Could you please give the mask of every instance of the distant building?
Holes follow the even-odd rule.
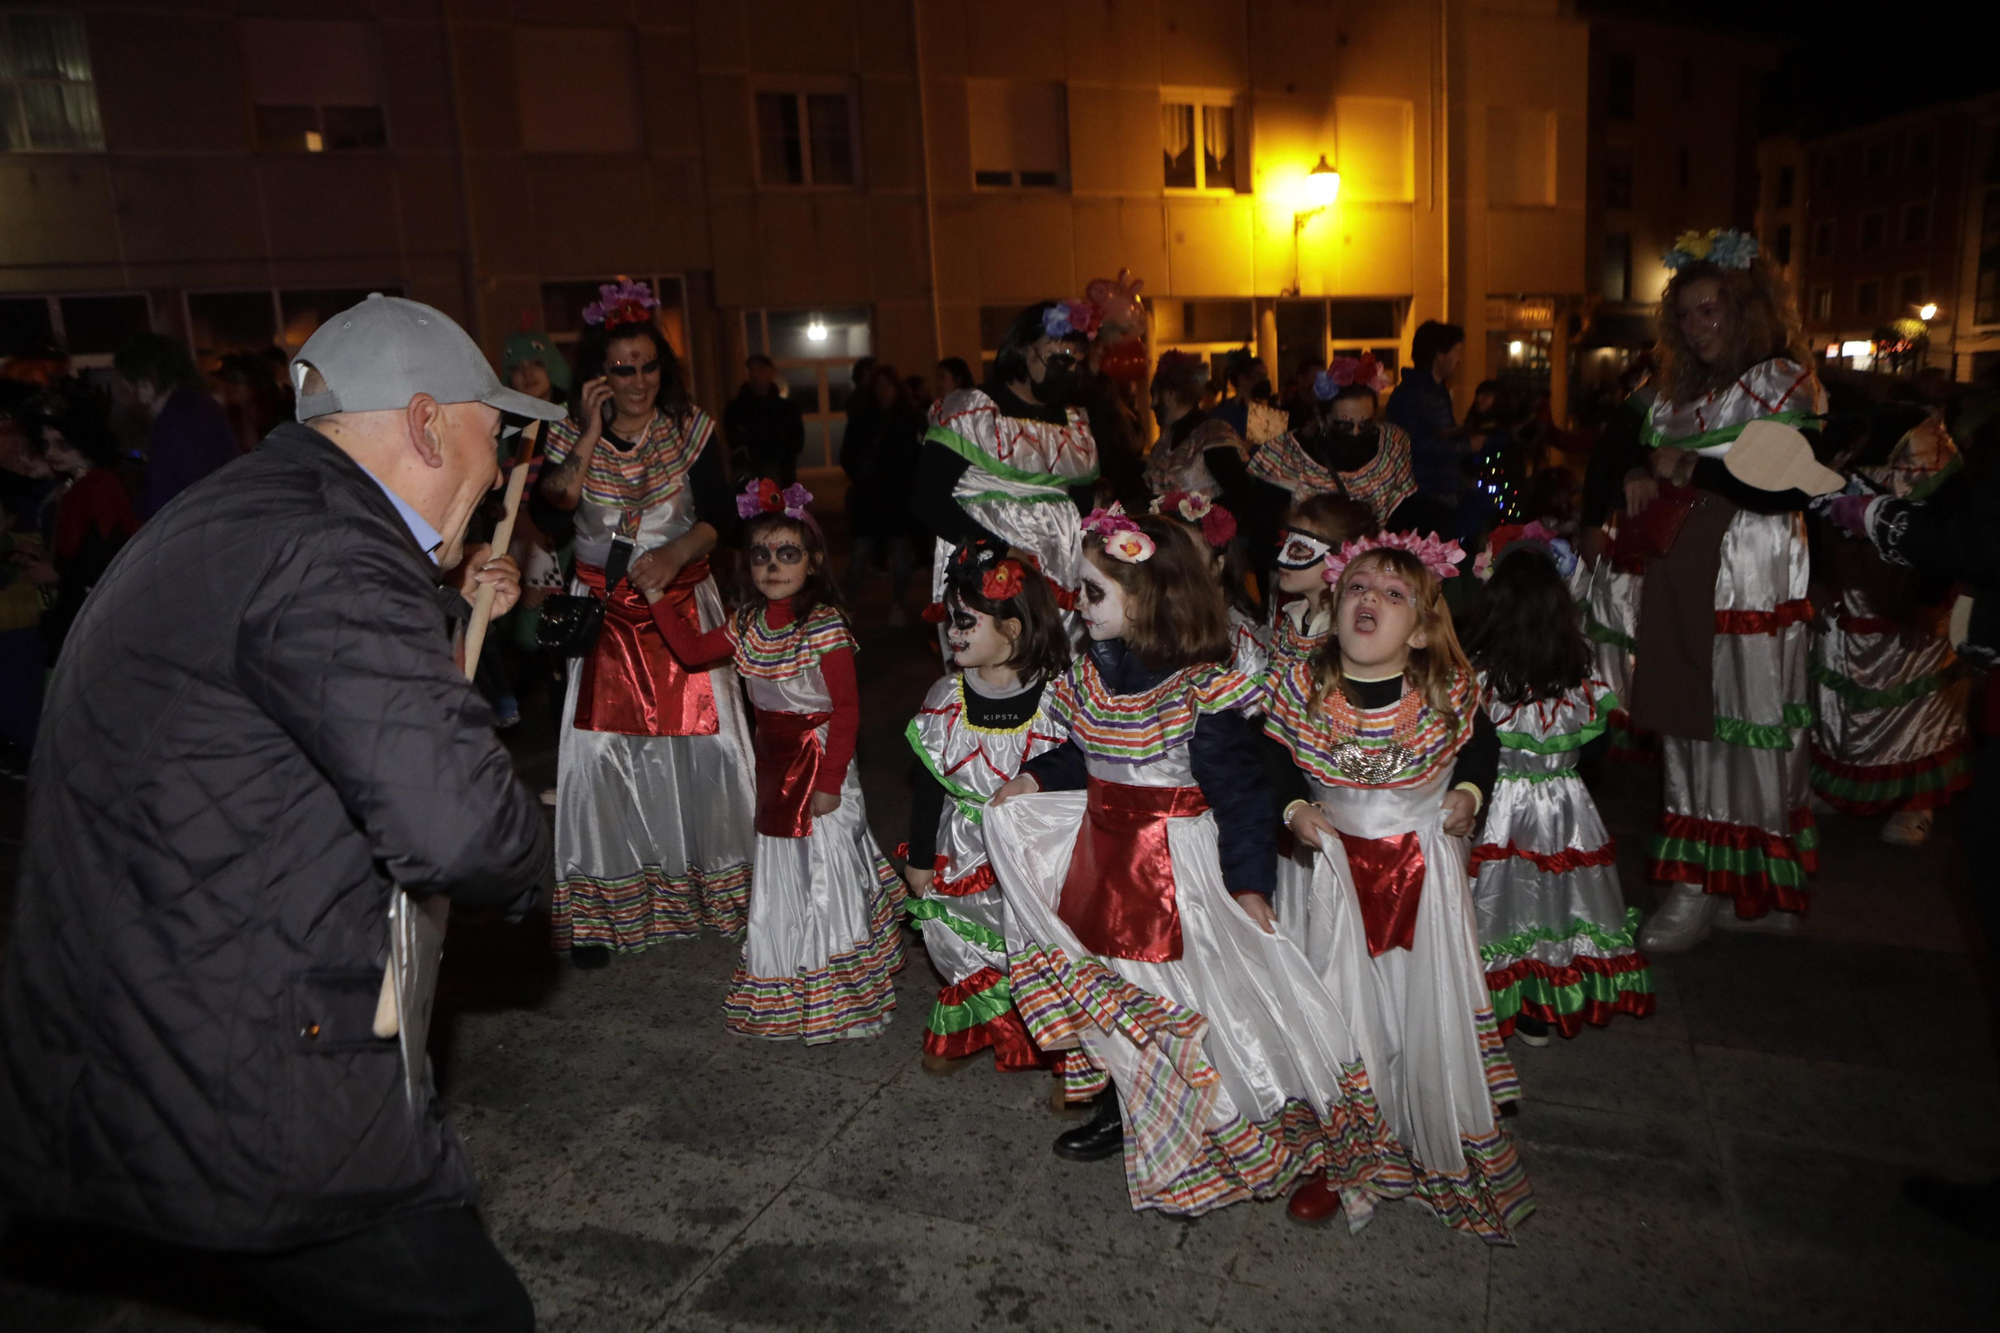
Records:
[[[719,409],[750,350],[768,351],[812,423],[811,461],[832,461],[852,361],[871,354],[914,373],[942,354],[977,359],[1020,305],[1130,268],[1152,300],[1155,349],[1255,346],[1283,378],[1299,358],[1368,347],[1399,360],[1418,321],[1446,317],[1469,329],[1463,391],[1510,359],[1562,379],[1569,319],[1586,297],[1586,29],[1563,0],[1351,6],[1319,0],[1110,0],[1061,6],[946,0],[712,0],[704,5],[404,5],[322,0],[305,19],[219,0],[84,0],[60,9],[4,8],[13,57],[0,70],[0,352],[47,337],[101,358],[134,326],[182,333],[203,353],[301,343],[321,319],[370,290],[402,291],[459,317],[491,351],[526,320],[571,339],[595,284],[621,273],[655,282],[704,402]],[[1321,158],[1340,175],[1333,205],[1312,213],[1301,188]]]

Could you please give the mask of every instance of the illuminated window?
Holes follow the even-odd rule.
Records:
[[[1212,101],[1170,101],[1161,103],[1161,134],[1164,188],[1174,189],[1243,190],[1244,173],[1239,172],[1235,109],[1233,103],[1219,99]]]
[[[745,351],[771,357],[786,395],[798,405],[805,420],[805,448],[799,461],[801,467],[837,466],[846,424],[845,412],[856,361],[873,354],[871,315],[867,307],[778,310],[745,310],[743,317]]]
[[[188,292],[185,298],[191,341],[197,356],[217,356],[233,352],[260,352],[273,346],[293,355],[326,319],[366,299],[372,291],[396,297],[404,293],[400,284],[388,283],[364,287],[333,289],[255,289],[231,291]]]
[[[1812,315],[1815,319],[1824,320],[1831,318],[1833,293],[1831,288],[1823,286],[1814,289],[1811,300]]]
[[[100,151],[105,148],[83,17],[75,14],[0,11],[0,151]]]
[[[858,180],[852,100],[845,91],[760,91],[754,96],[760,182],[767,186],[854,186]]]
[[[541,287],[541,328],[555,345],[568,349],[576,344],[585,326],[583,310],[600,299],[600,285],[630,278],[650,288],[660,303],[655,318],[676,353],[685,360],[689,354],[687,307],[684,282],[680,275],[643,275],[609,274],[585,279],[542,282]]]
[[[1066,181],[1066,90],[1063,84],[973,79],[967,86],[974,183],[983,188],[1061,188]]]
[[[1880,248],[1884,241],[1885,227],[1885,215],[1880,211],[1872,211],[1862,215],[1860,219],[1857,244],[1859,250],[1865,252]]]
[[[1870,278],[1858,281],[1855,285],[1854,307],[1857,317],[1874,316],[1880,312],[1881,300],[1881,283],[1879,279]]]
[[[319,152],[382,149],[388,147],[379,30],[373,22],[245,19],[241,28],[258,150],[270,152]]]
[[[1919,244],[1929,240],[1931,209],[1928,201],[1907,204],[1903,207],[1899,235],[1902,244]]]

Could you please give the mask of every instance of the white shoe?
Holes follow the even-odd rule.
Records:
[[[1717,900],[1697,885],[1675,882],[1662,906],[1649,917],[1638,938],[1639,948],[1650,955],[1684,952],[1708,937]]]
[[[1800,914],[1775,908],[1757,919],[1745,919],[1738,917],[1730,900],[1724,897],[1719,902],[1712,924],[1718,928],[1737,933],[1759,933],[1784,936],[1794,936],[1801,933],[1803,918]]]
[[[1931,831],[1933,823],[1933,812],[1928,809],[1919,810],[1901,809],[1892,814],[1885,823],[1880,834],[1881,840],[1888,844],[1901,847],[1918,847],[1923,845]]]
[[[541,802],[544,806],[553,807],[557,804],[557,788],[551,787],[542,791],[540,795]]]

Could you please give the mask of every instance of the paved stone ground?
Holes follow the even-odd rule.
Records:
[[[734,948],[709,937],[577,974],[545,953],[541,925],[455,924],[434,1052],[448,1100],[485,1185],[490,1228],[523,1274],[548,1330],[971,1329],[1614,1328],[1897,1328],[1980,1325],[1994,1318],[1997,1251],[1940,1226],[1902,1201],[1897,1184],[1912,1169],[1973,1176],[2000,1170],[2000,1105],[1986,1001],[1956,924],[1950,819],[1929,848],[1904,854],[1876,842],[1874,821],[1833,821],[1807,939],[1720,936],[1683,957],[1654,960],[1660,1012],[1534,1051],[1514,1045],[1527,1100],[1511,1123],[1540,1205],[1513,1248],[1492,1248],[1446,1230],[1411,1204],[1386,1206],[1360,1235],[1294,1226],[1279,1203],[1240,1205],[1191,1223],[1131,1212],[1117,1160],[1080,1167],[1053,1158],[1045,1079],[977,1068],[940,1081],[919,1070],[919,1029],[936,984],[920,951],[900,977],[897,1022],[884,1038],[808,1049],[729,1036],[719,1015]],[[249,1327],[200,1267],[174,1256],[52,1252],[16,1232],[0,1278],[0,1324],[11,1330],[198,1330]],[[874,826],[885,847],[899,841],[908,798],[901,726],[934,672],[921,627],[866,635],[862,764]],[[1634,903],[1657,901],[1636,867],[1656,797],[1651,773],[1613,769],[1600,794]],[[553,773],[546,709],[536,709],[513,745],[532,782]],[[22,820],[17,786],[0,794],[8,885]]]

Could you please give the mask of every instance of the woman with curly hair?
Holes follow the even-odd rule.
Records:
[[[733,936],[744,929],[751,876],[754,798],[749,730],[735,675],[728,663],[697,672],[676,659],[655,623],[656,614],[678,614],[694,632],[716,629],[725,616],[707,558],[720,538],[734,531],[738,519],[712,420],[688,400],[680,363],[653,317],[657,302],[645,286],[627,283],[602,287],[603,300],[588,307],[570,413],[548,431],[540,488],[548,505],[574,514],[575,572],[570,592],[605,602],[603,626],[587,655],[572,659],[561,725],[555,825],[557,884],[551,908],[554,944],[581,967],[604,966],[613,950],[633,953],[661,940],[694,936],[704,925]],[[659,610],[649,609],[647,595],[665,592]]]
[[[1644,433],[1652,452],[1645,475],[1627,490],[1636,522],[1649,533],[1631,709],[1634,725],[1661,735],[1666,802],[1650,854],[1650,874],[1675,886],[1639,937],[1647,952],[1684,951],[1706,936],[1711,925],[1793,934],[1808,905],[1806,877],[1816,866],[1816,835],[1808,802],[1810,700],[1808,566],[1803,512],[1823,470],[1806,458],[1783,490],[1762,489],[1736,442],[1755,426],[1760,442],[1799,429],[1817,430],[1827,406],[1782,281],[1758,256],[1754,238],[1725,231],[1682,236],[1664,259],[1673,273],[1662,298],[1659,393]]]

